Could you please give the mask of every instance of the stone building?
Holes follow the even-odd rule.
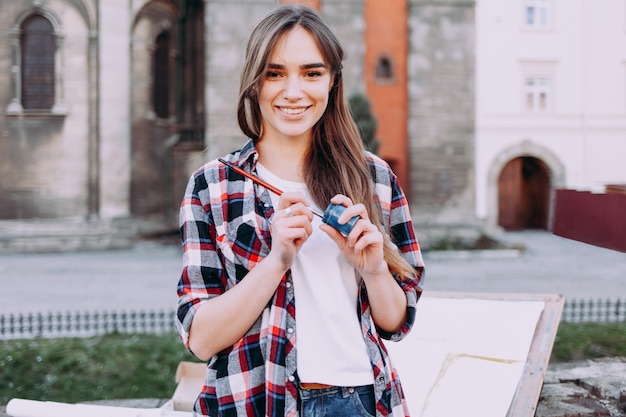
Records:
[[[171,1],[81,0],[1,0],[0,5],[0,145],[0,237],[4,248],[26,250],[68,249],[124,245],[141,230],[164,230],[175,225],[178,206],[187,176],[185,162],[189,156],[204,149],[204,99],[202,86],[204,78],[204,3],[199,0]]]
[[[175,229],[178,205],[189,173],[207,160],[233,150],[245,141],[236,124],[235,109],[245,41],[254,25],[279,2],[267,0],[0,0],[0,240],[19,242],[19,249],[46,248],[46,233],[55,250],[61,234],[66,248],[114,245],[116,234],[128,237],[143,231]],[[433,230],[475,233],[481,228],[474,215],[474,1],[467,0],[301,0],[319,10],[341,40],[348,54],[344,69],[347,94],[367,94],[379,123],[380,154],[393,165],[410,199],[422,241]]]

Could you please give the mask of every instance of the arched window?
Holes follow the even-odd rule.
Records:
[[[11,71],[12,99],[6,109],[6,115],[30,115],[35,116],[43,114],[48,115],[64,116],[68,114],[68,110],[64,102],[64,61],[63,57],[64,39],[60,22],[53,12],[38,4],[32,11],[16,21],[15,25],[9,29],[8,34],[9,41],[12,51],[12,67]]]
[[[394,82],[394,73],[393,66],[392,62],[390,58],[386,56],[380,56],[378,59],[375,70],[375,78],[377,82]]]
[[[170,61],[171,39],[169,32],[165,31],[159,34],[156,39],[153,60],[153,84],[152,98],[154,111],[157,117],[165,119],[170,117],[170,84],[171,74]]]
[[[21,103],[24,110],[51,110],[55,103],[55,61],[56,45],[53,27],[49,20],[40,15],[32,15],[23,22],[21,28]]]

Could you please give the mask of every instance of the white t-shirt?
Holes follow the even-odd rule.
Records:
[[[355,386],[373,384],[373,374],[357,314],[358,291],[361,280],[352,266],[348,263],[335,243],[326,233],[319,229],[321,218],[313,216],[313,233],[302,246],[291,269],[295,294],[297,337],[296,341],[298,374],[301,381],[341,386]],[[273,174],[257,162],[257,172],[260,178],[284,191],[300,191],[313,204],[305,183],[286,181]],[[270,192],[273,205],[277,208],[278,196]]]

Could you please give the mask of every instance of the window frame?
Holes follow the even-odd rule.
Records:
[[[64,37],[59,19],[50,11],[42,5],[38,5],[22,14],[8,31],[8,35],[12,58],[11,71],[12,96],[5,112],[7,116],[24,116],[31,115],[64,116],[68,114],[68,109],[65,104],[64,99]],[[33,15],[39,15],[49,21],[52,26],[52,34],[54,38],[55,49],[54,54],[54,93],[53,104],[50,108],[36,109],[24,109],[22,102],[23,81],[22,76],[24,51],[22,49],[23,25]]]
[[[553,98],[553,81],[551,76],[541,75],[528,75],[524,77],[524,90],[523,94],[524,98],[524,105],[525,113],[534,114],[544,114],[552,112]],[[545,99],[542,107],[541,97],[543,93]],[[532,97],[532,106],[529,106],[529,97]],[[529,87],[529,81],[532,81],[532,85]]]
[[[523,113],[529,115],[535,115],[550,114],[555,112],[557,107],[556,86],[557,81],[556,72],[559,62],[558,60],[519,60],[521,81],[520,79],[521,92],[520,105]],[[531,109],[528,108],[528,88],[527,83],[530,78],[534,80],[541,79],[548,80],[549,84],[546,90],[546,104],[545,109],[541,110],[535,106]],[[534,89],[534,94],[539,90]],[[534,100],[536,104],[537,99]]]
[[[151,56],[152,62],[151,74],[152,78],[151,93],[151,103],[152,111],[156,118],[166,120],[171,119],[174,115],[171,107],[173,92],[173,84],[174,64],[171,58],[174,40],[172,32],[168,29],[164,29],[158,33],[154,41],[154,45]],[[158,43],[160,39],[165,39],[165,44]]]

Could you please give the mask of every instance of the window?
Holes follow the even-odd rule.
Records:
[[[551,0],[525,0],[525,18],[526,26],[530,28],[546,28],[550,26],[551,22]]]
[[[8,30],[12,61],[11,71],[12,99],[6,110],[7,115],[20,115],[25,114],[38,115],[43,113],[47,115],[66,115],[68,111],[64,104],[63,83],[64,64],[63,59],[63,51],[64,43],[59,21],[48,9],[40,5],[35,8],[33,12],[17,22]]]
[[[40,15],[32,15],[22,23],[21,50],[22,54],[21,71],[21,103],[24,110],[49,110],[54,106],[55,96],[55,42],[52,24],[44,17]]]
[[[392,82],[394,79],[394,72],[392,63],[391,59],[385,56],[378,57],[378,59],[375,70],[375,78],[377,82]]]
[[[525,107],[528,112],[541,113],[549,111],[551,103],[551,79],[544,77],[530,77],[525,79]]]
[[[153,90],[152,94],[153,106],[153,110],[158,118],[167,119],[170,115],[170,61],[171,39],[168,31],[164,31],[157,36],[153,58]]]

